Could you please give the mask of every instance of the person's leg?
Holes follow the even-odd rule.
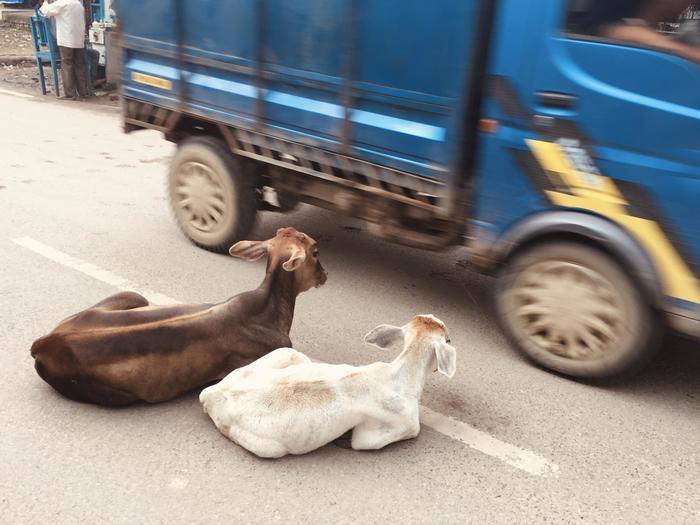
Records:
[[[83,48],[78,49],[74,49],[74,60],[75,80],[78,94],[82,97],[87,97],[88,93],[86,81],[85,53]]]
[[[76,97],[77,93],[75,83],[74,50],[71,48],[59,46],[59,50],[61,59],[61,75],[64,87],[64,95],[67,97]]]

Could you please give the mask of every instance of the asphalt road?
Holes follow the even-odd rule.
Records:
[[[248,263],[196,249],[180,234],[171,217],[165,197],[164,175],[173,147],[155,133],[121,134],[118,111],[40,97],[24,98],[0,90],[0,436],[0,514],[2,523],[479,523],[700,523],[700,352],[697,346],[671,336],[658,360],[645,372],[626,384],[603,388],[574,383],[533,367],[511,350],[496,326],[490,303],[492,281],[464,269],[461,249],[438,254],[394,246],[370,237],[360,222],[307,206],[287,216],[264,213],[251,238],[268,239],[278,227],[292,225],[316,238],[330,279],[325,287],[305,293],[299,298],[292,335],[296,348],[320,360],[358,364],[393,358],[393,352],[362,346],[361,336],[379,323],[403,324],[415,313],[433,313],[446,322],[458,353],[458,370],[452,381],[435,373],[426,386],[423,402],[432,412],[419,437],[373,453],[350,451],[331,445],[305,456],[261,461],[221,436],[200,408],[195,392],[171,403],[111,410],[71,402],[59,396],[34,373],[29,345],[65,317],[115,292],[120,279],[184,302],[218,301],[256,286],[263,276],[264,263]],[[541,462],[546,468],[519,467],[519,454]]]

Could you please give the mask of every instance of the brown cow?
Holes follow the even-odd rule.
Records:
[[[153,306],[141,295],[131,292],[119,293],[63,321],[50,334],[35,341],[31,349],[38,374],[56,390],[70,399],[109,406],[122,406],[140,400],[152,403],[166,401],[191,390],[220,379],[236,368],[246,365],[277,348],[291,346],[289,336],[297,294],[325,283],[327,275],[318,258],[316,243],[312,238],[292,228],[279,229],[275,237],[266,241],[241,241],[230,248],[230,255],[252,261],[268,255],[265,279],[257,289],[240,294],[222,303],[166,306]]]

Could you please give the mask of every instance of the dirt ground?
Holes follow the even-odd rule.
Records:
[[[31,61],[33,57],[33,46],[30,32],[28,27],[21,27],[2,23],[0,27],[0,82],[14,86],[39,90],[39,81],[35,64]],[[47,72],[50,85],[50,71],[47,67]],[[19,60],[26,57],[26,61]]]
[[[0,84],[4,84],[9,87],[22,88],[33,91],[40,92],[38,71],[34,62],[34,50],[31,35],[29,28],[15,25],[4,24],[0,21]],[[91,98],[92,103],[118,106],[118,99],[115,90],[94,89],[95,97]],[[52,94],[51,67],[44,67],[48,94]]]
[[[12,25],[0,25],[0,57],[5,56],[31,56],[33,53],[33,48],[31,34],[28,27],[25,28]]]

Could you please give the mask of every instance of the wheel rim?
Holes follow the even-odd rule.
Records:
[[[617,347],[625,333],[625,313],[621,296],[611,282],[599,273],[588,267],[566,261],[545,261],[525,269],[516,279],[511,294],[512,314],[519,330],[529,340],[543,350],[560,357],[579,360],[592,360],[604,358]]]
[[[216,172],[204,164],[194,161],[189,161],[182,164],[175,177],[175,204],[185,226],[195,231],[205,233],[211,233],[221,228],[226,219],[227,207],[227,195],[222,180]]]

